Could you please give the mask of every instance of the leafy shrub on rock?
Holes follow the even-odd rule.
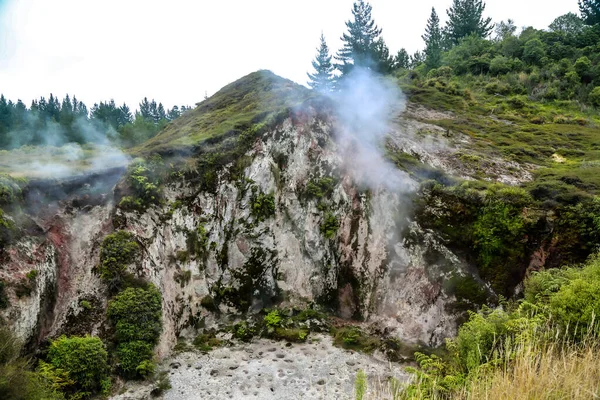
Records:
[[[140,341],[145,341],[149,343],[156,343],[160,335],[161,329],[161,296],[159,291],[152,284],[147,290],[140,288],[129,288],[124,290],[109,301],[107,312],[108,316],[115,326],[117,339],[119,342]]]
[[[107,235],[103,241],[101,246],[99,271],[102,278],[107,284],[111,290],[119,289],[126,277],[126,269],[128,265],[134,262],[139,253],[139,246],[132,233],[124,231],[118,231],[114,233]]]
[[[106,383],[108,376],[107,352],[102,342],[99,338],[89,336],[81,337],[70,337],[62,336],[51,343],[48,353],[48,360],[54,367],[67,372],[69,377],[74,380],[76,385],[82,392],[90,394],[100,391]]]
[[[107,313],[110,320],[114,327],[117,345],[116,353],[120,372],[126,378],[146,377],[154,371],[154,363],[152,362],[153,348],[159,338],[162,327],[161,319],[162,313],[162,305],[161,294],[155,286],[149,285],[148,289],[140,288],[127,288],[109,301]]]

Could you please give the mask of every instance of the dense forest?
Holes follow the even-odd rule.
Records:
[[[491,76],[498,79],[485,88],[491,93],[526,95],[532,100],[544,101],[563,100],[573,100],[585,105],[600,107],[600,42],[599,5],[597,1],[580,1],[581,17],[571,12],[558,17],[544,30],[527,27],[519,29],[513,20],[502,21],[496,24],[492,24],[492,18],[484,16],[485,3],[481,1],[455,0],[447,11],[448,19],[446,26],[441,26],[437,11],[433,8],[424,28],[425,49],[410,56],[404,48],[392,57],[381,32],[371,17],[371,5],[362,1],[356,2],[353,9],[354,20],[347,22],[348,32],[342,36],[343,48],[332,58],[323,35],[316,58],[313,62],[314,72],[309,74],[309,85],[316,89],[330,90],[355,66],[366,67],[381,73],[402,76],[410,73],[411,77],[435,78],[440,76],[453,77]]]
[[[139,108],[134,114],[126,104],[118,106],[112,101],[95,103],[90,109],[75,96],[66,95],[62,100],[50,93],[49,98],[41,97],[37,100],[33,100],[29,108],[20,100],[14,102],[0,95],[0,149],[12,149],[27,145],[47,145],[58,146],[68,143],[106,143],[110,141],[126,147],[140,143],[152,137],[169,122],[189,110],[188,106],[175,106],[171,109],[165,109],[162,103],[145,98],[139,103]]]

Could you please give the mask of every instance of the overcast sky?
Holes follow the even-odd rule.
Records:
[[[319,36],[322,30],[333,52],[341,46],[339,38],[345,30],[344,22],[350,18],[353,0],[168,0],[0,0],[0,92],[12,100],[19,98],[29,104],[33,98],[54,93],[62,98],[66,93],[75,94],[90,107],[95,102],[112,98],[119,103],[126,102],[135,109],[143,96],[154,98],[168,106],[184,104],[192,105],[201,100],[206,92],[210,95],[226,84],[258,69],[269,69],[282,76],[304,84],[318,45]],[[453,0],[371,0],[374,20],[383,30],[383,36],[393,54],[404,46],[410,53],[423,48],[421,36],[433,5],[444,22],[446,18],[445,10]],[[513,18],[518,26],[533,26],[540,29],[546,28],[556,16],[577,11],[577,0],[488,0],[486,14],[497,21]]]

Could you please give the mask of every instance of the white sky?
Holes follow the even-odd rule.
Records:
[[[304,84],[318,45],[319,34],[323,31],[333,53],[340,47],[339,37],[345,30],[344,22],[350,18],[353,0],[168,0],[0,0],[0,92],[12,100],[21,99],[29,105],[32,99],[52,92],[62,98],[66,93],[75,94],[90,107],[97,101],[114,98],[119,104],[125,102],[135,109],[143,96],[156,99],[170,108],[174,103],[191,105],[203,99],[205,91],[210,95],[226,84],[258,69],[269,69],[282,76]],[[444,22],[452,0],[371,0],[374,20],[383,30],[383,36],[393,54],[403,46],[411,53],[423,47],[421,36],[433,5]],[[570,11],[578,12],[577,0],[487,0],[486,15],[497,21],[513,18],[518,26],[533,26],[540,29],[546,28],[554,18]]]

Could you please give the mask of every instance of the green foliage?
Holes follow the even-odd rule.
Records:
[[[324,237],[328,239],[332,239],[334,238],[339,226],[338,218],[331,212],[327,212],[324,217],[323,221],[320,226],[320,230]]]
[[[332,57],[331,56],[323,34],[322,32],[320,39],[320,47],[317,49],[318,53],[315,59],[312,63],[315,73],[313,74],[308,73],[309,80],[308,84],[313,89],[318,91],[327,92],[332,90],[334,81],[334,67],[331,62]]]
[[[156,287],[150,285],[148,289],[136,288],[127,288],[109,301],[107,312],[109,318],[115,327],[117,342],[144,341],[152,344],[156,343],[160,335],[161,329],[162,302],[160,293]]]
[[[51,342],[48,352],[48,360],[54,367],[67,373],[69,377],[75,382],[76,387],[84,393],[92,394],[102,390],[102,382],[108,378],[109,371],[107,361],[108,354],[101,339],[89,336],[83,337],[70,337],[62,336]]]
[[[580,11],[583,18],[586,24],[591,25],[600,24],[600,3],[596,0],[579,0],[578,2]]]
[[[264,322],[266,325],[268,330],[272,332],[276,330],[274,329],[278,327],[281,325],[282,320],[280,315],[278,311],[277,310],[273,310],[264,317]]]
[[[448,20],[446,29],[449,39],[456,44],[463,38],[471,35],[476,37],[483,38],[487,37],[493,29],[493,25],[490,18],[484,18],[483,13],[485,9],[485,3],[481,0],[453,0],[452,6],[447,10]]]
[[[155,368],[153,361],[152,363],[153,353],[153,345],[147,341],[136,340],[124,342],[118,345],[116,352],[118,360],[118,365],[120,373],[125,377],[131,379],[138,377],[144,378],[147,376],[152,374]]]
[[[378,28],[371,16],[372,7],[369,3],[362,0],[354,1],[352,12],[353,19],[346,22],[347,32],[342,35],[343,47],[338,52],[335,58],[340,62],[336,67],[345,75],[351,71],[354,66],[359,66],[372,69],[384,73],[388,72],[391,68],[393,60],[389,55],[389,51],[381,36],[381,29]]]
[[[147,289],[139,288],[127,288],[109,301],[107,312],[108,317],[114,328],[117,346],[116,352],[120,373],[127,378],[145,377],[154,371],[154,365],[152,361],[153,349],[159,338],[162,327],[161,317],[162,313],[162,301],[160,293],[151,283]]]
[[[476,313],[471,311],[468,321],[459,328],[457,337],[447,342],[446,347],[447,353],[441,358],[435,355],[415,354],[420,368],[409,370],[416,375],[414,381],[406,389],[404,398],[455,398],[451,396],[465,390],[473,382],[481,377],[484,372],[502,369],[509,366],[516,354],[529,344],[534,343],[538,345],[545,343],[551,348],[561,343],[577,343],[581,341],[598,341],[597,316],[600,310],[600,256],[595,256],[582,268],[555,269],[535,273],[525,281],[525,300],[518,303],[507,303],[501,308],[493,310],[486,307]]]
[[[534,273],[526,282],[524,295],[527,301],[541,305],[549,316],[555,320],[565,329],[570,327],[571,335],[579,337],[584,335],[597,324],[600,313],[600,256],[596,255],[590,259],[583,268],[571,268],[553,269]]]
[[[311,96],[311,91],[291,81],[279,77],[269,71],[261,70],[250,74],[226,86],[210,97],[202,102],[193,110],[186,113],[174,124],[167,125],[159,134],[132,151],[135,153],[144,154],[171,149],[189,149],[202,143],[210,149],[209,154],[214,150],[214,144],[222,140],[230,144],[229,137],[238,138],[252,126],[259,123],[264,123],[263,127],[267,127],[283,115],[288,116],[288,108],[300,103]],[[255,134],[261,132],[255,131],[251,136]]]
[[[600,86],[597,86],[592,90],[588,96],[588,98],[591,104],[595,106],[600,108]]]
[[[199,335],[194,339],[193,343],[195,347],[199,350],[203,352],[209,352],[215,348],[220,347],[224,344],[222,340],[216,338],[215,334],[211,332],[207,332],[209,333],[204,333]],[[245,335],[242,333],[239,334],[243,337]]]
[[[190,282],[192,274],[190,270],[187,270],[183,271],[179,271],[174,274],[174,280],[178,283],[179,283],[181,288],[185,287],[189,282]]]
[[[126,175],[126,179],[131,188],[133,195],[123,197],[118,206],[126,210],[143,212],[151,205],[160,203],[160,188],[162,177],[163,162],[160,156],[156,154],[147,160],[137,158],[129,166]]]
[[[333,329],[334,343],[337,346],[362,352],[371,353],[382,345],[380,337],[368,335],[359,328],[354,326],[340,327],[342,328]]]
[[[138,244],[135,240],[135,236],[131,233],[126,231],[118,231],[106,236],[101,245],[100,256],[100,264],[98,268],[101,277],[108,286],[111,291],[116,291],[122,287],[127,277],[126,269],[128,265],[134,262],[139,255],[140,249]]]
[[[258,188],[255,186],[252,187],[253,193],[251,199],[252,204],[251,213],[254,218],[258,221],[263,221],[271,217],[275,214],[275,201],[273,193],[268,194],[262,193],[258,193]]]
[[[37,372],[32,371],[30,361],[19,356],[21,352],[22,348],[21,344],[12,332],[6,327],[0,327],[0,398],[10,400],[36,400],[40,399],[49,400],[64,400],[65,396],[63,395],[62,390],[72,386],[74,382],[68,378],[67,374],[61,370],[57,371],[52,367],[55,372],[54,374],[46,373],[47,368],[43,367],[45,363],[41,362]]]
[[[442,32],[440,26],[440,21],[434,7],[432,11],[429,19],[428,19],[425,33],[422,37],[426,44],[425,55],[425,63],[428,68],[431,69],[439,68],[441,66],[442,48],[443,45],[442,40]]]
[[[364,397],[367,389],[367,380],[365,372],[361,369],[360,368],[356,375],[355,384],[355,399],[358,400],[363,400]]]
[[[329,196],[332,192],[335,185],[335,180],[331,177],[324,177],[317,179],[311,179],[307,184],[306,188],[306,192],[308,195],[317,199],[321,199]]]

